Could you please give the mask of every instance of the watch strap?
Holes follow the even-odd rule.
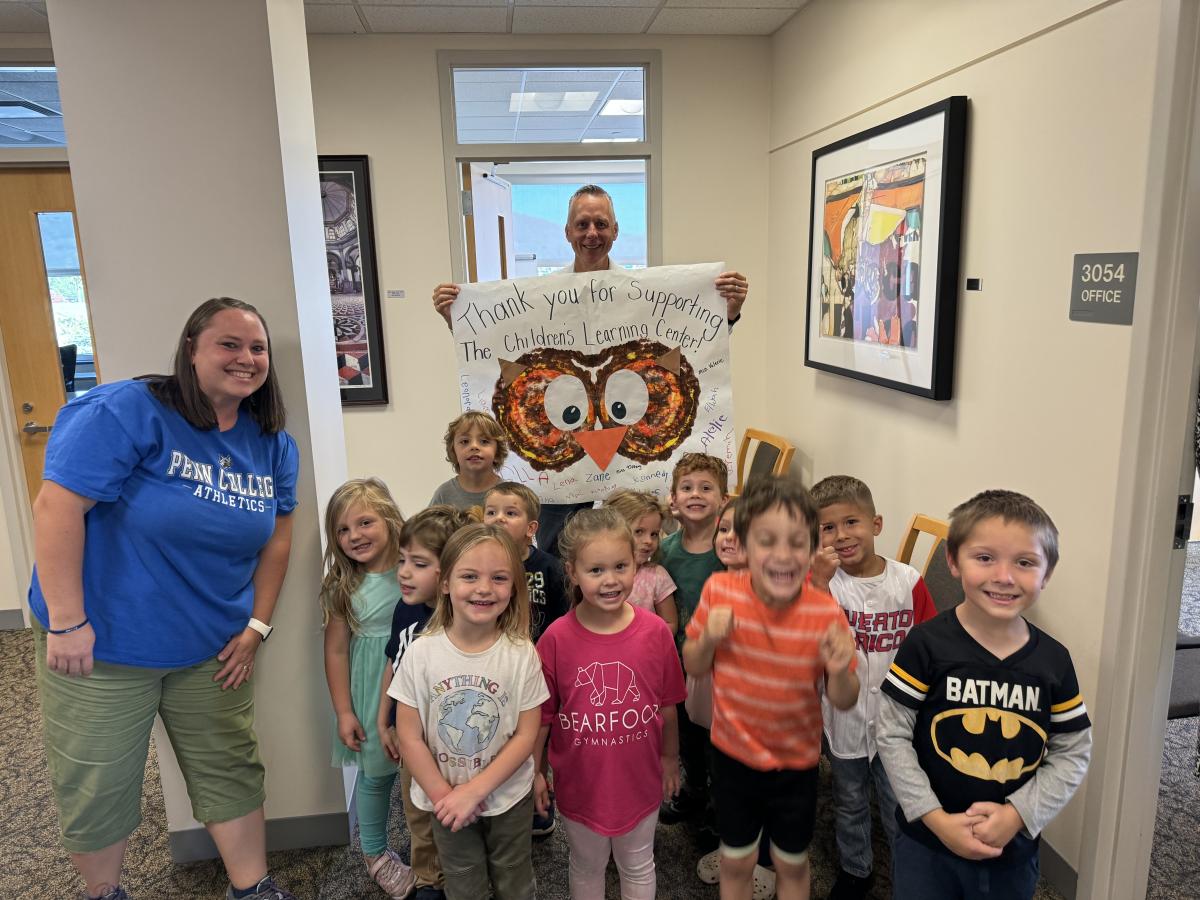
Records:
[[[266,641],[273,631],[273,627],[266,623],[252,617],[249,621],[247,626],[260,634],[262,641]]]

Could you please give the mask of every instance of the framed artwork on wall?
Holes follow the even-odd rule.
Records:
[[[952,398],[963,186],[968,98],[955,96],[816,150],[813,154],[805,365],[939,401]]]
[[[318,156],[318,165],[326,248],[327,272],[334,329],[338,376],[343,406],[387,404],[388,399],[367,155]]]

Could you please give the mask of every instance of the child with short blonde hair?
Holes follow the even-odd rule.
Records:
[[[449,504],[462,510],[483,505],[487,491],[502,480],[498,474],[508,454],[508,442],[506,434],[494,417],[483,411],[471,410],[449,422],[444,437],[447,460],[453,467],[457,475],[437,487],[428,505]]]

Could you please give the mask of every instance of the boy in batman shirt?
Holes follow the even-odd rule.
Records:
[[[1038,880],[1038,835],[1066,804],[1086,774],[1091,748],[1091,728],[1068,650],[1022,617],[1048,581],[1058,559],[1058,533],[1051,519],[1035,502],[1018,493],[998,490],[981,493],[952,511],[947,550],[951,571],[963,582],[964,603],[915,628],[901,646],[884,683],[877,746],[897,798],[900,829],[893,858],[893,897],[898,900],[936,900],[985,896],[999,900],[1029,900]]]

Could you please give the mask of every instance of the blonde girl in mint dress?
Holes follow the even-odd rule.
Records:
[[[349,480],[334,493],[325,512],[326,543],[321,599],[325,629],[324,654],[326,675],[336,720],[332,759],[333,766],[357,765],[360,770],[355,792],[362,849],[369,874],[391,899],[400,900],[412,894],[416,876],[387,843],[390,798],[397,773],[397,764],[386,755],[375,728],[383,671],[387,664],[385,648],[390,636],[392,614],[401,597],[396,575],[402,517],[385,483],[375,478]]]

